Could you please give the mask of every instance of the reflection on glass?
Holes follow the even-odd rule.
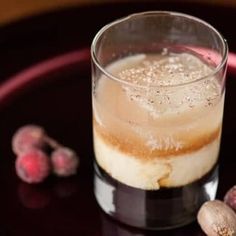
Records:
[[[149,231],[131,227],[118,222],[113,219],[101,211],[100,216],[101,214],[102,228],[102,232],[101,236],[204,236],[204,234],[201,230],[197,223],[193,223],[190,225],[179,229],[164,231]]]

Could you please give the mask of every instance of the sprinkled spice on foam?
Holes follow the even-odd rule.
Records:
[[[140,62],[134,66],[123,70],[118,75],[122,80],[134,83],[134,84],[148,86],[162,86],[175,85],[190,82],[196,80],[209,74],[212,72],[211,68],[196,57],[190,54],[185,53],[177,54],[170,53],[165,56],[150,56]]]
[[[142,107],[148,111],[152,117],[157,118],[162,114],[167,112],[180,112],[186,109],[191,109],[199,105],[202,105],[206,107],[211,106],[217,103],[220,96],[220,86],[215,77],[210,77],[198,82],[188,84],[184,86],[170,87],[162,87],[165,86],[172,86],[195,81],[211,73],[212,71],[211,67],[195,56],[187,53],[176,54],[172,53],[165,53],[161,55],[145,55],[139,60],[135,60],[128,68],[127,66],[117,74],[122,80],[129,82],[134,85],[123,85],[123,88],[130,101],[137,102]],[[136,58],[140,58],[138,54]],[[132,59],[136,59],[133,55]]]

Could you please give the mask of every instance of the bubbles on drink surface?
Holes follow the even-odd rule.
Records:
[[[138,103],[143,108],[149,112],[152,117],[157,118],[164,113],[175,113],[181,112],[187,109],[202,105],[206,107],[212,106],[217,103],[220,96],[220,86],[217,81],[216,77],[213,76],[213,68],[196,56],[186,52],[178,53],[164,52],[166,53],[151,55],[153,54],[142,54],[128,57],[121,60],[123,69],[113,75],[115,75],[125,82],[122,86],[129,100]],[[110,68],[113,73],[114,71]]]
[[[176,53],[168,52],[170,53],[154,54],[146,54],[131,56],[130,59],[134,62],[129,67],[119,72],[118,76],[123,80],[130,82],[134,84],[145,86],[172,86],[185,83],[191,82],[201,78],[208,75],[212,72],[212,69],[200,59],[196,56],[189,53]]]

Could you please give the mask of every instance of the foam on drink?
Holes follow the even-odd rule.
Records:
[[[216,77],[212,76],[202,79],[205,76],[212,74],[212,68],[197,57],[189,53],[168,53],[164,51],[159,55],[141,54],[124,58],[114,62],[105,69],[120,80],[110,79],[103,75],[99,80],[96,90],[93,96],[94,128],[94,145],[96,160],[99,166],[115,179],[129,186],[149,190],[154,190],[164,187],[179,187],[193,182],[199,179],[209,172],[216,164],[219,150],[224,97],[221,93],[220,85]]]

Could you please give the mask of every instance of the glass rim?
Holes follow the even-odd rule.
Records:
[[[172,11],[143,11],[145,12],[134,13],[116,20],[103,26],[97,33],[94,38],[91,45],[91,56],[92,60],[98,68],[104,75],[113,80],[120,83],[131,86],[143,88],[156,88],[154,87],[162,88],[175,87],[187,85],[199,82],[206,79],[210,77],[214,77],[224,66],[227,62],[228,56],[228,45],[226,40],[220,32],[214,27],[210,24],[203,20],[197,17],[188,14]],[[128,81],[123,80],[113,75],[108,71],[107,71],[105,67],[101,65],[96,55],[96,45],[98,41],[105,31],[114,26],[118,24],[137,17],[148,15],[157,15],[155,14],[162,15],[176,16],[192,20],[201,24],[205,26],[217,34],[222,44],[223,48],[222,58],[216,67],[208,74],[197,79],[186,82],[182,82],[174,84],[164,85],[138,85]]]

